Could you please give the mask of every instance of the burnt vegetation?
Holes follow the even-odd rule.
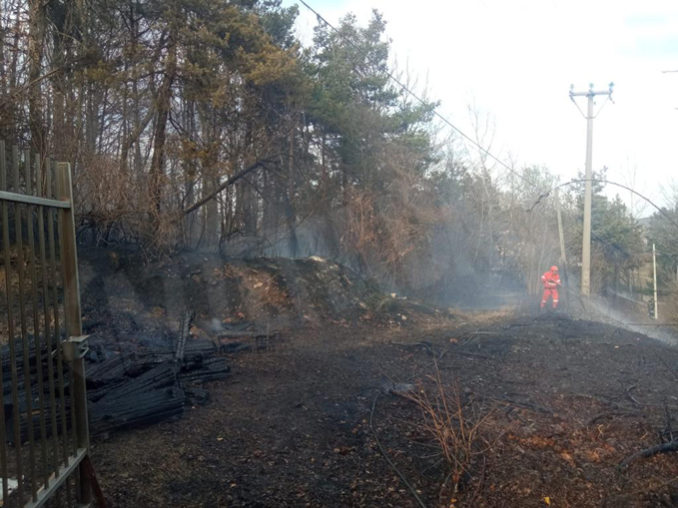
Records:
[[[298,9],[281,7],[281,1],[149,0],[91,0],[87,2],[0,0],[0,139],[21,147],[16,166],[31,152],[37,176],[51,159],[70,163],[73,172],[84,332],[90,336],[86,361],[93,462],[107,502],[114,506],[643,506],[678,504],[677,401],[678,353],[673,344],[678,301],[678,207],[662,209],[640,222],[621,200],[604,194],[608,168],[596,172],[593,192],[591,301],[581,301],[578,289],[583,210],[581,178],[566,185],[545,167],[501,164],[477,147],[490,142],[478,134],[473,142],[445,134],[434,120],[435,100],[417,100],[407,89],[417,90],[415,77],[390,69],[386,22],[376,11],[365,27],[349,14],[335,28],[320,22],[308,47],[302,47],[292,30]],[[538,312],[542,272],[558,261],[563,284],[558,312]],[[659,321],[648,318],[653,244],[657,246]],[[49,351],[31,349],[19,369],[41,372]],[[32,412],[16,404],[18,426],[7,434],[22,439]],[[8,375],[9,330],[1,323],[3,375]],[[20,267],[24,254],[6,249],[9,264]],[[1,260],[2,286],[17,285]],[[559,213],[565,250],[559,248]]]

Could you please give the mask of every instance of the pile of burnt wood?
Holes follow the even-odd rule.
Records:
[[[225,378],[230,370],[223,355],[217,356],[218,348],[212,341],[204,339],[186,341],[180,350],[139,350],[109,351],[96,345],[92,348],[88,357],[86,374],[87,378],[90,424],[92,434],[102,434],[118,429],[144,425],[180,416],[186,404],[204,403],[209,395],[201,385],[206,382]]]
[[[226,378],[230,369],[227,363],[227,353],[266,348],[271,335],[245,330],[224,330],[216,341],[191,337],[187,329],[191,319],[186,319],[178,336],[170,334],[116,342],[111,344],[110,340],[103,340],[95,333],[90,337],[88,354],[85,356],[90,430],[93,435],[103,435],[119,429],[137,427],[181,416],[185,406],[205,403],[210,396],[203,383]],[[20,424],[20,439],[26,439],[28,428],[28,405],[26,400],[25,379],[22,342],[18,339],[15,343],[15,376],[19,381],[17,393],[12,393],[12,372],[9,345],[1,346],[4,414],[8,440],[15,440],[14,420]],[[43,378],[48,379],[47,352],[43,346],[38,356],[30,336],[28,350],[33,412],[41,401],[36,381],[39,359]],[[70,406],[69,385],[70,375],[64,362],[65,397],[61,403],[68,412]],[[34,430],[40,423],[34,415]],[[15,404],[21,417],[16,420]],[[41,400],[50,401],[46,392]],[[56,412],[61,429],[60,412]]]
[[[98,340],[95,334],[91,337],[86,369],[91,434],[104,434],[117,429],[135,427],[181,416],[186,405],[190,406],[207,402],[210,395],[204,387],[204,383],[226,378],[230,370],[226,355],[245,351],[269,349],[271,339],[279,339],[278,331],[257,331],[251,323],[234,324],[216,331],[213,339],[191,337],[190,331],[193,314],[188,311],[182,320],[179,333],[163,333],[144,338],[138,336],[132,341],[117,341],[113,346],[109,340]]]

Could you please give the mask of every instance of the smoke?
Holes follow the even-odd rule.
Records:
[[[642,312],[635,311],[623,310],[618,307],[613,307],[609,301],[601,297],[590,297],[583,307],[585,308],[584,312],[588,314],[587,318],[607,323],[657,340],[668,345],[674,346],[678,345],[678,330],[664,324],[653,322],[646,317]]]

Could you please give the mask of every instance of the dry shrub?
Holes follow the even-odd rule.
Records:
[[[74,175],[74,199],[76,207],[76,212],[81,222],[96,229],[97,241],[106,241],[105,236],[110,234],[111,228],[117,226],[123,229],[125,224],[138,222],[138,197],[130,173],[120,172],[117,163],[109,157],[93,154],[83,160],[81,167]]]
[[[362,254],[365,258],[370,248],[375,245],[378,240],[377,232],[379,228],[379,219],[374,206],[374,200],[370,193],[363,191],[353,191],[348,193],[347,206],[347,231],[343,238],[345,247],[349,249]]]
[[[345,251],[357,253],[366,271],[385,280],[389,280],[401,287],[409,287],[412,283],[409,268],[411,264],[430,257],[430,237],[432,228],[441,221],[441,213],[433,204],[430,194],[408,182],[397,181],[390,186],[388,194],[379,193],[368,190],[353,189],[347,193],[345,204],[346,220],[345,231],[342,237],[342,245]]]
[[[404,397],[415,403],[421,411],[422,419],[418,426],[418,431],[429,437],[436,445],[447,467],[447,476],[441,487],[441,495],[450,486],[452,499],[449,505],[453,506],[461,484],[472,477],[478,461],[490,448],[490,444],[485,434],[485,426],[491,414],[491,410],[482,414],[477,404],[465,401],[457,382],[450,385],[443,382],[436,363],[434,374],[427,377],[427,382],[418,382],[416,391],[404,394]]]
[[[170,251],[181,242],[181,221],[177,219],[177,213],[160,211],[150,206],[145,215],[151,218],[138,226],[138,231],[143,245],[152,251],[159,252],[165,252]]]
[[[135,175],[129,171],[120,171],[119,164],[111,158],[103,155],[91,154],[84,158],[80,170],[75,173],[74,188],[76,210],[81,226],[88,227],[95,231],[95,243],[107,243],[111,241],[128,241],[137,242],[150,248],[162,250],[176,244],[179,238],[181,222],[177,220],[175,211],[154,208],[148,194],[148,175]],[[168,194],[169,181],[164,177],[161,186],[163,195]]]

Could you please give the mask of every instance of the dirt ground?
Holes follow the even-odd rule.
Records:
[[[473,317],[467,322],[430,324],[406,329],[330,326],[289,331],[266,350],[234,355],[232,379],[209,386],[211,401],[207,406],[191,408],[181,420],[121,433],[93,444],[93,458],[105,495],[113,506],[418,506],[406,480],[426,506],[546,506],[546,497],[552,506],[670,506],[677,502],[678,460],[670,454],[637,459],[621,470],[620,462],[637,451],[669,439],[667,433],[678,408],[675,391],[678,350],[639,335],[603,325],[552,315],[543,317]],[[417,404],[389,390],[397,383],[423,383],[422,388],[431,388],[427,379],[437,370],[446,388],[459,390],[468,422],[480,422],[469,466],[455,494],[437,442],[422,429],[425,421]]]
[[[674,452],[634,457],[637,452],[673,439],[673,421],[678,415],[678,349],[637,333],[561,313],[532,313],[519,309],[473,313],[429,313],[411,306],[406,314],[396,308],[392,320],[377,319],[367,311],[358,319],[343,319],[318,312],[311,319],[281,320],[280,334],[251,351],[227,355],[232,369],[229,380],[209,383],[209,403],[187,409],[183,418],[93,439],[92,457],[103,492],[111,506],[521,506],[672,506],[678,504],[678,457]],[[148,302],[150,316],[158,303]]]

